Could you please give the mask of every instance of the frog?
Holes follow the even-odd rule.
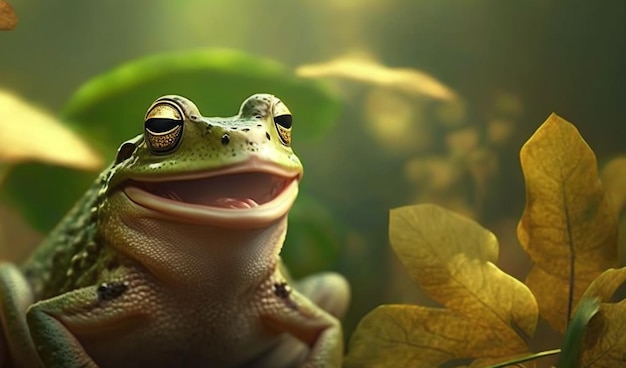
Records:
[[[287,229],[288,214],[297,196],[304,168],[291,146],[294,118],[285,103],[271,94],[256,94],[244,100],[237,115],[230,117],[205,117],[190,99],[177,95],[164,95],[150,104],[143,120],[143,132],[121,144],[113,162],[101,173],[78,202],[23,263],[0,263],[0,367],[50,368],[109,367],[340,367],[343,354],[343,334],[340,320],[348,307],[351,290],[344,276],[330,271],[317,273],[294,282],[280,256]]]

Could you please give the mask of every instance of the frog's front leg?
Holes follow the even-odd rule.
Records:
[[[127,317],[123,308],[118,308],[111,304],[112,300],[122,295],[128,287],[124,282],[113,282],[79,289],[33,304],[27,311],[27,320],[30,331],[41,360],[46,368],[97,368],[98,366],[87,353],[71,329],[78,329],[82,331],[96,331],[104,326],[111,325]]]
[[[8,263],[0,264],[0,317],[2,332],[0,335],[0,344],[2,344],[2,335],[4,335],[5,344],[8,349],[4,356],[0,356],[0,366],[4,367],[7,365],[26,368],[33,368],[41,366],[30,335],[26,321],[25,314],[27,309],[33,301],[32,293],[28,283],[22,274],[15,265]]]
[[[341,367],[343,352],[343,336],[340,321],[318,305],[314,303],[302,293],[290,287],[279,274],[272,285],[272,295],[269,303],[265,301],[268,313],[264,317],[265,322],[277,331],[289,333],[309,346],[310,350],[302,366],[308,368],[329,367]],[[336,295],[343,299],[337,307],[331,302],[331,311],[340,315],[344,312],[349,292],[345,280],[332,276],[327,280],[341,281],[339,287],[329,287],[346,295]],[[315,289],[314,284],[318,284],[317,280],[311,284],[308,291]],[[316,295],[306,294],[316,299]]]

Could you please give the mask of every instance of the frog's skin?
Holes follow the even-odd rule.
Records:
[[[190,100],[175,95],[160,97],[147,111],[143,134],[122,144],[115,162],[104,171],[85,195],[26,262],[19,267],[8,263],[0,264],[0,367],[339,367],[342,359],[342,333],[338,319],[347,308],[349,289],[343,277],[328,272],[292,284],[282,268],[279,253],[286,234],[287,214],[296,197],[302,173],[301,163],[290,147],[292,118],[286,106],[274,96],[259,93],[245,100],[238,115],[228,118],[205,118]]]

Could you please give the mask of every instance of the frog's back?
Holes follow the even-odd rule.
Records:
[[[85,280],[86,272],[80,272],[96,263],[102,249],[97,237],[97,224],[98,210],[106,191],[107,178],[113,170],[109,167],[94,181],[85,193],[24,263],[20,267],[31,287],[35,301],[50,298],[77,287],[79,282],[86,283],[93,282],[95,280]],[[92,272],[88,274],[91,278],[95,276]]]

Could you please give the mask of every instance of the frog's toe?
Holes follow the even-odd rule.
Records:
[[[296,289],[309,298],[314,303],[335,317],[340,318],[344,315],[348,307],[350,299],[350,287],[346,279],[338,273],[330,272],[326,272],[306,277],[296,282]]]
[[[286,368],[292,368],[301,367],[305,360],[309,352],[309,347],[305,344],[289,334],[282,334],[279,338],[275,346],[254,360],[244,365],[249,368],[263,368],[267,367]]]

